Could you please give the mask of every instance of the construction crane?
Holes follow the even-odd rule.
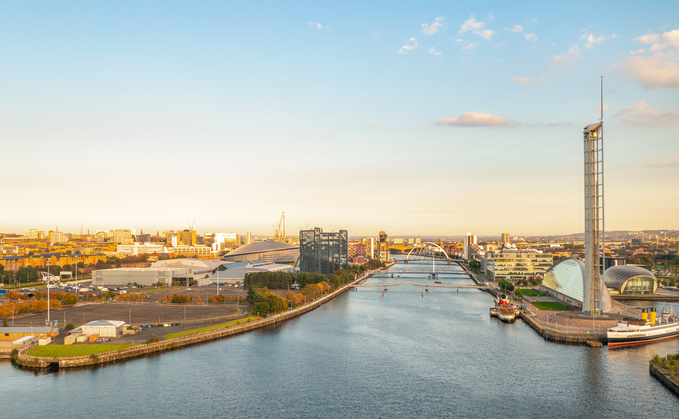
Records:
[[[186,221],[187,219],[187,223],[189,226],[189,230],[192,231],[193,229],[193,227],[195,223],[195,219],[194,217],[193,222],[189,222],[189,220],[187,217]]]
[[[285,216],[284,211],[281,216],[281,218],[278,223],[278,227],[277,228],[273,226],[272,227],[274,230],[275,240],[284,242],[286,241],[285,222]]]

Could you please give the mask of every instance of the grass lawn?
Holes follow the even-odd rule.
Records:
[[[72,357],[90,355],[133,346],[130,344],[103,344],[81,345],[75,344],[73,345],[53,345],[37,346],[31,349],[27,353],[28,355],[40,357]]]
[[[230,321],[225,323],[194,329],[184,331],[170,334],[165,337],[167,339],[189,335],[212,330],[226,327],[246,322],[249,320],[256,320],[258,316],[247,316],[249,317]]]
[[[557,311],[565,311],[569,310],[568,308],[557,302],[532,302],[531,304],[540,310]]]
[[[521,289],[522,292],[524,296],[546,296],[546,294],[536,290],[532,289]]]

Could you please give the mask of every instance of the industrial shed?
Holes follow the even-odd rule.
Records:
[[[101,337],[116,337],[123,333],[125,325],[124,321],[99,320],[97,321],[93,321],[81,326],[82,333],[85,335],[98,335]]]

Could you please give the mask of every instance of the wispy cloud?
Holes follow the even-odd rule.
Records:
[[[567,54],[559,55],[554,55],[552,59],[552,65],[554,66],[556,65],[567,66],[573,63],[572,62],[581,58],[581,52],[580,48],[578,44],[571,44]]]
[[[647,104],[646,100],[627,106],[626,108],[616,113],[615,117],[633,125],[648,126],[656,126],[679,125],[679,110],[675,109],[661,110],[659,105]]]
[[[440,51],[436,50],[436,48],[434,47],[429,47],[428,50],[429,54],[436,56],[441,56],[443,53]]]
[[[478,43],[468,43],[460,48],[462,49],[460,50],[466,51],[470,51],[474,49],[478,46]]]
[[[523,31],[523,27],[520,25],[516,25],[512,28],[504,28],[505,31],[508,31],[514,33],[520,33]]]
[[[679,48],[679,30],[677,29],[661,34],[648,34],[634,39],[644,44],[650,45],[647,56],[644,49],[637,50],[630,53],[632,55],[624,67],[625,73],[647,88],[679,88],[679,58],[678,54]]]
[[[513,81],[518,84],[521,85],[530,85],[531,83],[530,79],[526,77],[516,77],[518,78],[513,78]]]
[[[610,108],[610,103],[606,103],[603,105],[603,109],[604,111]],[[601,112],[601,106],[597,106],[596,109],[597,112]]]
[[[313,29],[322,30],[326,30],[330,28],[328,27],[316,22],[308,22],[308,26]]]
[[[374,31],[372,33],[373,38],[374,37],[379,37],[381,35],[380,32]]]
[[[489,40],[494,36],[495,32],[488,29],[484,29],[486,25],[486,18],[478,22],[475,18],[473,13],[469,19],[462,24],[460,28],[459,33],[464,33],[471,32],[482,37],[484,39]],[[492,19],[492,15],[490,18]]]
[[[525,34],[524,35],[525,39],[531,42],[536,42],[540,39],[533,33],[527,33]]]
[[[399,54],[406,54],[411,51],[417,48],[418,44],[415,38],[411,38],[407,41],[410,43],[401,47],[397,52]]]
[[[539,21],[535,18],[532,18],[531,21],[532,23],[536,23]]]
[[[495,127],[510,126],[518,124],[518,121],[506,120],[498,116],[484,113],[482,112],[466,112],[456,117],[442,118],[434,122],[438,125],[469,127]]]
[[[593,49],[597,45],[616,38],[616,34],[608,35],[603,35],[596,36],[592,33],[591,33],[584,29],[584,32],[580,39],[586,41],[585,48],[589,49]]]
[[[445,21],[444,17],[436,17],[434,21],[430,24],[424,23],[421,24],[422,32],[427,35],[433,35],[440,31],[445,29]]]

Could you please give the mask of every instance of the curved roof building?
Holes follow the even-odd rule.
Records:
[[[621,294],[651,294],[655,293],[658,287],[658,281],[654,274],[643,268],[636,266],[621,265],[612,267],[606,270],[603,277],[606,286],[617,291]]]
[[[585,264],[579,260],[568,258],[559,261],[547,270],[541,285],[542,288],[549,293],[571,305],[581,307],[584,299],[584,290]],[[603,311],[610,311],[613,307],[613,303],[608,291],[604,286],[603,299]]]
[[[224,261],[236,262],[260,260],[264,262],[287,263],[294,263],[297,259],[299,255],[299,247],[287,243],[275,241],[260,241],[240,247],[227,254],[223,258]]]

